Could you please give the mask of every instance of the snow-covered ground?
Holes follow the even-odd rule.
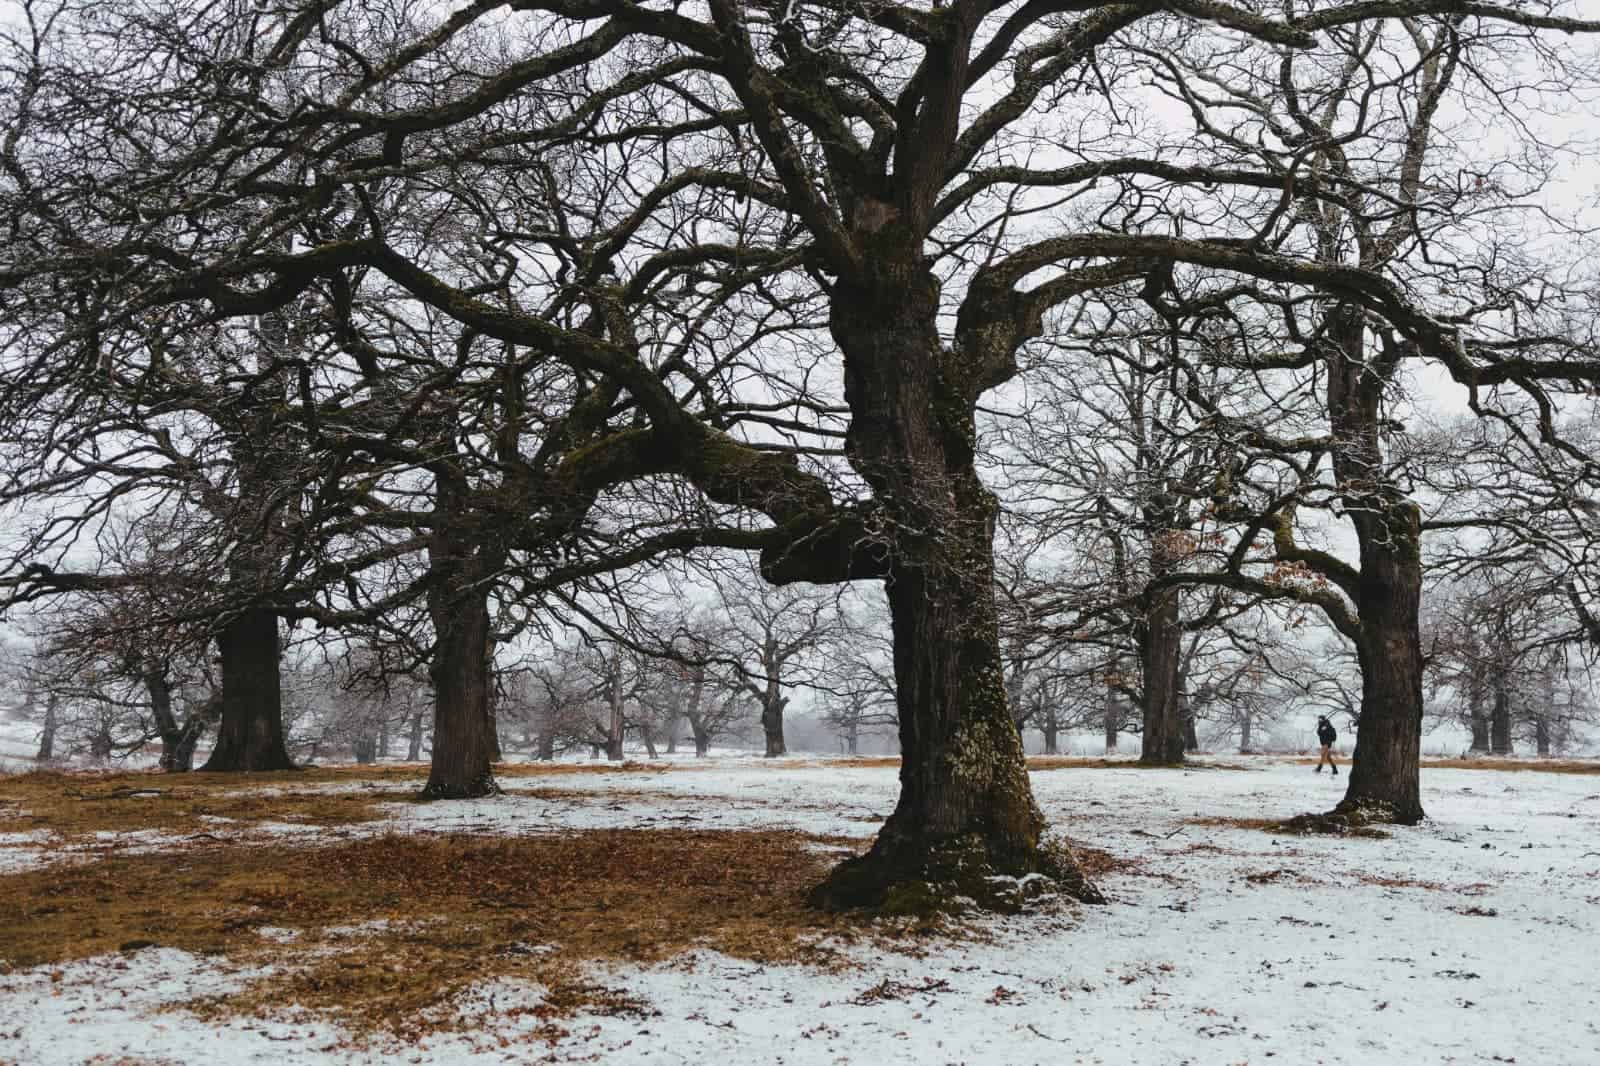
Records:
[[[834,974],[695,953],[652,968],[607,968],[599,978],[651,1003],[651,1016],[578,1016],[559,1045],[520,1041],[514,1007],[538,995],[537,988],[485,987],[461,1007],[482,1017],[477,1030],[403,1049],[349,1050],[326,1022],[294,1014],[218,1025],[160,1007],[249,978],[234,965],[162,948],[0,977],[0,1064],[405,1062],[447,1064],[518,1062],[870,1064],[1185,1063],[1600,1063],[1600,777],[1522,771],[1423,770],[1427,823],[1384,840],[1286,837],[1193,819],[1277,817],[1332,805],[1345,784],[1300,764],[1264,759],[1225,759],[1247,770],[1078,768],[1034,772],[1034,789],[1048,816],[1071,837],[1129,861],[1126,869],[1101,878],[1112,905],[982,921],[983,938],[920,944],[918,957],[853,947],[858,966]],[[895,769],[731,759],[666,771],[507,779],[507,797],[466,803],[393,806],[385,820],[351,829],[518,833],[593,827],[781,827],[868,839],[898,792]],[[37,851],[37,841],[0,840],[0,850]]]

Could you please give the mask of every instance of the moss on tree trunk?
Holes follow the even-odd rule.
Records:
[[[1066,848],[1045,840],[1046,823],[1032,796],[1019,735],[1007,707],[994,595],[993,543],[997,503],[980,481],[973,464],[975,405],[981,389],[964,379],[966,358],[942,346],[934,330],[938,310],[937,283],[919,266],[887,275],[880,285],[863,289],[841,284],[834,293],[832,330],[846,357],[846,395],[853,417],[845,446],[855,468],[871,483],[885,516],[892,563],[885,585],[891,612],[902,762],[900,799],[868,854],[842,863],[812,894],[814,904],[832,909],[869,907],[891,912],[950,910],[969,906],[1014,911],[1032,894],[1063,890],[1082,900],[1102,900]]]

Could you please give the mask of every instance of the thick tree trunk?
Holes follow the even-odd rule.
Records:
[[[1247,709],[1242,712],[1240,723],[1241,736],[1239,750],[1240,754],[1252,754],[1252,732],[1253,722],[1251,712]]]
[[[1009,879],[1039,872],[1084,899],[1101,899],[1067,850],[1044,843],[1045,820],[1033,800],[1020,739],[1006,703],[994,597],[993,540],[997,503],[979,479],[973,464],[975,406],[982,387],[971,380],[970,360],[980,355],[946,350],[937,335],[938,283],[921,264],[920,241],[898,239],[873,248],[870,269],[879,272],[870,288],[840,280],[832,298],[832,331],[845,356],[845,395],[853,416],[845,444],[852,463],[871,485],[893,535],[885,586],[891,613],[902,763],[900,798],[867,855],[842,863],[812,895],[813,902],[829,908],[868,907],[906,911],[948,909],[966,897],[994,910],[1021,906],[1024,882]]]
[[[282,427],[268,400],[286,395],[287,378],[280,363],[289,353],[289,311],[279,310],[262,314],[257,322],[256,368],[259,374],[258,410],[244,419],[244,433],[232,447],[239,485],[233,513],[226,517],[242,541],[230,561],[228,587],[242,604],[273,593],[277,568],[281,561],[286,468],[292,469],[293,447],[282,436]],[[279,625],[275,612],[253,606],[232,619],[217,636],[221,661],[221,711],[215,743],[203,770],[229,772],[294,769],[286,748],[281,700]]]
[[[538,734],[536,742],[536,758],[540,761],[553,761],[555,756],[555,742],[556,738],[554,730],[545,730]]]
[[[434,691],[433,745],[429,779],[421,795],[429,799],[452,799],[492,795],[499,791],[492,772],[492,745],[488,704],[491,681],[489,668],[490,624],[486,592],[451,594],[444,588],[429,594],[429,607],[435,629],[435,650],[430,670]]]
[[[1509,694],[1503,677],[1497,677],[1493,685],[1493,700],[1490,721],[1490,748],[1493,753],[1499,755],[1509,755],[1514,753],[1514,745]]]
[[[425,712],[419,709],[412,715],[411,720],[408,739],[407,762],[420,762],[425,723]]]
[[[1045,722],[1041,729],[1044,742],[1044,754],[1049,755],[1059,755],[1059,727],[1052,717]]]
[[[498,746],[491,709],[493,637],[489,611],[490,581],[505,559],[504,553],[474,534],[468,500],[469,486],[452,465],[442,464],[435,469],[435,527],[428,540],[429,583],[426,602],[434,634],[434,649],[429,671],[435,693],[430,774],[422,793],[423,799],[451,799],[480,797],[500,792],[491,768]]]
[[[1108,685],[1105,693],[1103,709],[1104,744],[1106,754],[1115,754],[1118,749],[1118,738],[1120,723],[1120,716],[1118,712],[1117,698],[1115,690]]]
[[[241,613],[226,625],[217,638],[221,655],[222,707],[216,742],[203,769],[208,772],[268,771],[294,769],[286,748],[281,712],[278,619],[272,611],[256,608]]]
[[[503,761],[503,754],[498,727],[497,710],[494,697],[492,647],[489,651],[491,657],[485,662],[485,669],[489,677],[489,694],[485,706],[487,739],[491,764]]]
[[[92,759],[101,763],[108,761],[111,757],[115,749],[115,743],[108,724],[103,717],[91,737],[89,750]]]
[[[1189,701],[1186,685],[1180,680],[1178,704],[1178,715],[1183,727],[1183,739],[1185,754],[1198,752],[1200,748],[1197,732],[1197,722]]]
[[[773,687],[769,686],[763,705],[761,717],[765,743],[764,756],[770,758],[787,754],[784,730],[784,712],[788,702],[786,697],[777,696]]]
[[[352,744],[352,753],[357,765],[371,765],[376,761],[377,751],[377,743],[375,738],[369,734],[357,735]]]
[[[1140,764],[1157,766],[1182,764],[1184,757],[1185,739],[1178,698],[1182,632],[1180,626],[1180,592],[1175,586],[1154,592],[1145,614],[1140,644],[1143,673],[1144,708]]]
[[[708,752],[710,737],[702,712],[706,685],[704,667],[696,667],[692,675],[693,682],[688,705],[682,716],[689,726],[697,758],[705,758]]]
[[[1536,753],[1543,758],[1552,755],[1552,742],[1551,731],[1547,716],[1541,714],[1534,718]]]
[[[1346,795],[1335,812],[1413,825],[1425,817],[1420,798],[1420,757],[1423,703],[1423,661],[1418,617],[1423,571],[1418,546],[1419,514],[1414,504],[1402,503],[1390,512],[1383,536],[1364,536],[1360,607],[1361,639],[1356,643],[1362,672],[1362,701]]]
[[[1359,544],[1359,569],[1344,579],[1354,584],[1356,646],[1362,673],[1362,699],[1346,794],[1334,813],[1353,820],[1416,824],[1425,816],[1420,800],[1420,757],[1423,711],[1423,662],[1419,617],[1422,576],[1419,508],[1400,493],[1385,465],[1382,448],[1383,393],[1396,363],[1387,355],[1368,351],[1364,311],[1347,305],[1330,312],[1327,322],[1326,358],[1327,402],[1335,445],[1332,452],[1334,474],[1343,491],[1341,497]]]
[[[54,757],[54,746],[58,725],[57,709],[59,704],[59,696],[52,692],[47,695],[45,714],[36,760],[42,763],[51,761]]]
[[[617,696],[611,703],[604,747],[606,758],[611,761],[620,761],[624,758],[625,730],[625,719],[623,701]]]
[[[1488,753],[1491,749],[1490,722],[1489,716],[1475,700],[1469,711],[1469,722],[1471,733],[1470,752],[1475,753]]]

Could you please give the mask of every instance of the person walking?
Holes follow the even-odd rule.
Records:
[[[1326,716],[1319,716],[1317,730],[1318,739],[1321,746],[1319,761],[1314,772],[1320,773],[1325,762],[1330,767],[1334,776],[1338,776],[1338,770],[1333,758],[1331,749],[1337,738],[1337,732]]]

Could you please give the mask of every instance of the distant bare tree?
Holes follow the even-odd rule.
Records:
[[[774,587],[761,580],[760,575],[748,570],[721,574],[716,585],[722,609],[722,623],[715,633],[716,653],[727,665],[726,682],[746,692],[759,706],[767,758],[785,754],[784,716],[794,688],[821,677],[829,652],[846,631],[837,590],[798,586]]]

